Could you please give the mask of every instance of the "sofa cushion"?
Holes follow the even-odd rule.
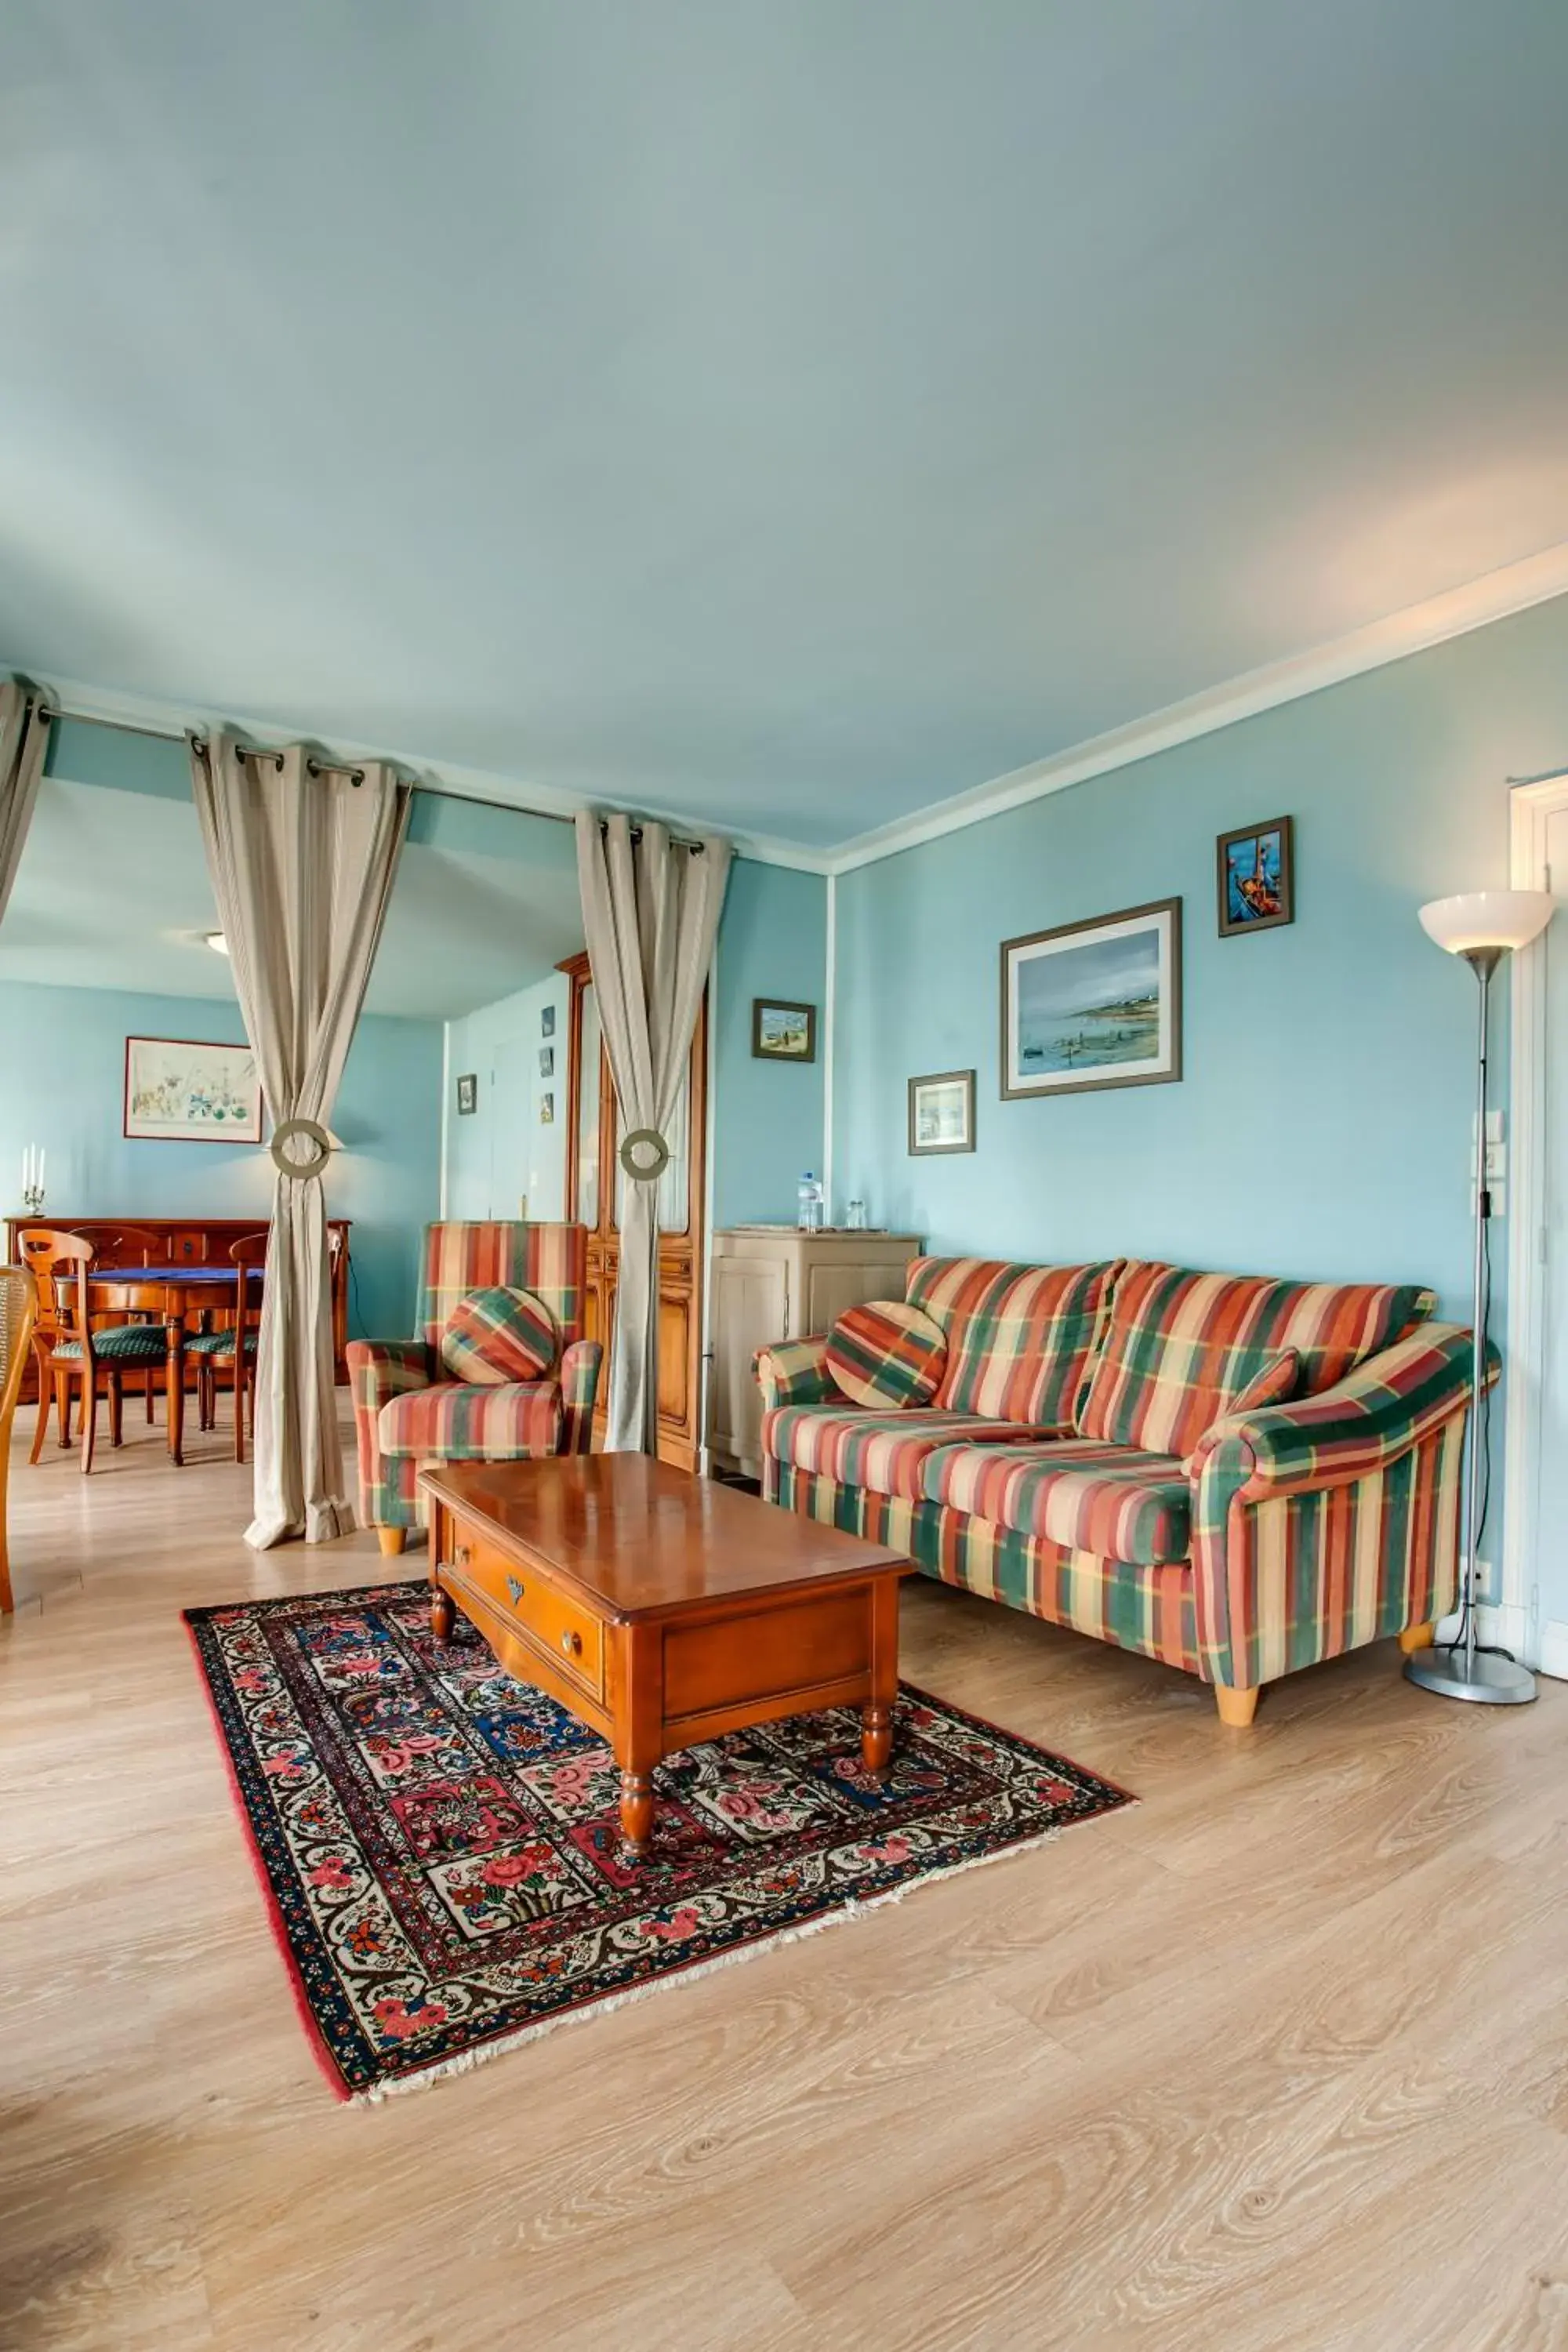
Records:
[[[1216,1420],[1209,1423],[1195,1444],[1183,1459],[1183,1469],[1190,1476],[1194,1471],[1196,1452],[1221,1423],[1289,1402],[1296,1394],[1300,1376],[1300,1360],[1294,1349],[1287,1349],[1269,1360],[1240,1391],[1225,1399]]]
[[[447,1372],[456,1381],[484,1385],[535,1381],[551,1370],[556,1353],[555,1326],[549,1309],[538,1297],[524,1289],[497,1285],[475,1289],[457,1302],[442,1331],[438,1351]]]
[[[925,1497],[1022,1535],[1129,1564],[1161,1565],[1184,1561],[1190,1551],[1191,1485],[1179,1460],[1081,1439],[1065,1439],[1022,1447],[952,1444],[929,1452],[922,1467]]]
[[[1043,1267],[992,1260],[925,1258],[911,1264],[906,1297],[947,1331],[949,1351],[946,1375],[935,1399],[939,1407],[1036,1426],[1070,1428],[1121,1262]]]
[[[875,1413],[842,1405],[801,1404],[775,1406],[763,1415],[762,1440],[764,1453],[781,1464],[873,1493],[916,1501],[922,1496],[922,1465],[933,1449],[963,1438],[974,1443],[1024,1444],[1038,1433],[1029,1429],[928,1407]]]
[[[837,1389],[852,1401],[873,1411],[924,1406],[936,1395],[947,1361],[947,1339],[941,1327],[921,1310],[903,1302],[876,1301],[858,1305],[839,1317],[827,1338],[824,1357],[826,1368]]]
[[[1302,1284],[1268,1278],[1205,1274],[1154,1262],[1128,1265],[1117,1282],[1108,1323],[1078,1419],[1079,1434],[1152,1452],[1187,1454],[1235,1396],[1284,1348],[1293,1348],[1301,1361],[1297,1395],[1310,1395],[1330,1387],[1431,1312],[1434,1294],[1417,1286]]]
[[[560,1452],[563,1416],[561,1391],[555,1382],[481,1386],[441,1382],[393,1396],[382,1408],[377,1422],[378,1443],[384,1455],[459,1461],[549,1457]]]

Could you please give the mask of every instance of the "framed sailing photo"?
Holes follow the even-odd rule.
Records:
[[[1232,831],[1218,837],[1216,851],[1219,936],[1225,937],[1290,924],[1294,919],[1293,824],[1289,816]]]
[[[910,1078],[908,1085],[908,1151],[913,1156],[972,1152],[975,1150],[975,1071],[971,1069]]]
[[[1001,1093],[1004,1099],[1176,1081],[1182,1076],[1181,1003],[1181,899],[1173,898],[1007,940],[1001,949]]]

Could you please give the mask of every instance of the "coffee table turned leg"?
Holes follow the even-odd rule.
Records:
[[[437,1585],[432,1588],[430,1606],[430,1619],[432,1633],[437,1643],[445,1645],[451,1641],[455,1622],[455,1607],[451,1596],[442,1588]]]
[[[869,1702],[861,1710],[862,1735],[861,1741],[863,1765],[868,1773],[879,1773],[886,1769],[890,1760],[892,1746],[892,1720],[890,1708],[883,1705]]]
[[[874,1584],[869,1594],[869,1695],[861,1711],[863,1767],[869,1773],[880,1773],[888,1768],[891,1759],[893,1710],[898,1690],[899,1592],[897,1578],[884,1576]]]
[[[619,1811],[623,1840],[633,1858],[641,1862],[647,1858],[651,1849],[654,1806],[652,1774],[622,1770]]]

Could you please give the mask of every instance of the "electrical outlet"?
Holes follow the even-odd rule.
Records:
[[[1507,1176],[1507,1145],[1500,1141],[1489,1140],[1486,1150],[1485,1171],[1489,1184],[1500,1183]]]
[[[1489,1109],[1487,1116],[1487,1139],[1489,1145],[1502,1143],[1504,1139],[1503,1113],[1501,1109]],[[1472,1113],[1471,1127],[1471,1140],[1473,1148],[1477,1131],[1477,1114]]]

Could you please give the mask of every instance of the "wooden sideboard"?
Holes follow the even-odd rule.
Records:
[[[831,1229],[810,1233],[778,1224],[717,1231],[712,1236],[711,1374],[709,1394],[709,1449],[714,1467],[761,1476],[761,1398],[751,1363],[758,1347],[826,1331],[847,1308],[874,1299],[903,1299],[907,1263],[922,1253],[921,1236],[882,1231]]]
[[[42,1224],[62,1231],[86,1230],[90,1237],[93,1227],[122,1223],[152,1235],[160,1245],[162,1261],[176,1264],[226,1264],[232,1242],[265,1228],[267,1218],[163,1218],[132,1213],[117,1218],[104,1212],[75,1220],[47,1208],[40,1218],[11,1213],[5,1220],[6,1263],[18,1264],[18,1233],[26,1226]],[[347,1339],[350,1219],[330,1219],[328,1227],[343,1237],[332,1280],[332,1313],[335,1377],[341,1382],[346,1379],[344,1354]],[[30,1365],[22,1394],[28,1401],[36,1397],[36,1373]],[[223,1314],[217,1319],[225,1323],[233,1318]]]

